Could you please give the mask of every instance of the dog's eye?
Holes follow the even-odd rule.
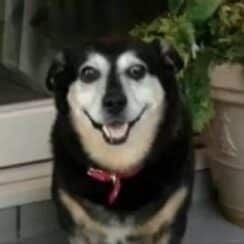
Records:
[[[100,72],[96,69],[90,66],[87,66],[83,68],[80,73],[80,77],[83,82],[89,83],[94,81],[98,79],[100,75]]]
[[[130,67],[127,71],[128,76],[136,80],[142,79],[145,75],[146,74],[146,70],[145,66],[137,64],[138,65],[134,65]]]

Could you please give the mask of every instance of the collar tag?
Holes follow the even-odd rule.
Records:
[[[108,196],[108,203],[111,205],[115,202],[118,197],[121,190],[121,177],[117,174],[108,172],[100,169],[90,168],[89,169],[87,173],[93,179],[103,183],[110,182],[112,183],[112,189],[110,192]]]
[[[142,168],[138,167],[128,172],[122,173],[112,173],[101,169],[97,169],[92,167],[90,167],[87,172],[87,175],[94,179],[95,180],[104,183],[112,183],[112,189],[109,193],[108,198],[108,203],[111,205],[115,202],[119,195],[121,191],[122,185],[122,179],[130,178],[136,175],[141,169]]]

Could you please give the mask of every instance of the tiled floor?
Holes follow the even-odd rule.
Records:
[[[224,220],[214,205],[211,200],[205,200],[204,202],[200,201],[195,202],[192,207],[190,212],[188,228],[185,238],[184,244],[244,244],[244,230]],[[67,244],[67,240],[63,234],[64,233],[56,232],[52,233],[32,239],[22,241],[18,243],[10,243],[13,244]]]
[[[190,211],[189,220],[186,236],[183,244],[244,244],[244,230],[226,221],[221,215],[211,199],[209,190],[212,189],[209,176],[207,171],[202,171],[196,174],[193,198],[193,203]],[[0,222],[0,235],[6,235],[6,238],[0,238],[0,244],[68,244],[67,240],[62,232],[58,230],[55,215],[54,207],[51,202],[46,202],[42,203],[38,203],[22,206],[19,215],[23,217],[20,218],[18,231],[10,231],[8,226],[13,226],[11,222],[14,222],[14,214],[12,211],[12,215],[6,210],[0,215],[1,219],[6,218],[9,220],[9,225],[5,227],[5,221]],[[5,240],[14,240],[14,232],[23,241],[7,243]],[[12,239],[10,239],[10,235],[12,235]]]
[[[184,244],[244,244],[244,229],[243,229],[228,222],[224,219],[215,205],[209,199],[204,202],[196,202],[192,207],[190,212],[189,221],[187,232],[185,238]]]

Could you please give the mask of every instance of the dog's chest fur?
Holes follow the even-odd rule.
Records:
[[[133,215],[129,215],[122,220],[115,215],[108,212],[101,207],[88,203],[84,203],[85,208],[79,204],[77,200],[74,199],[67,193],[60,191],[60,197],[63,204],[70,214],[76,225],[75,233],[71,239],[71,244],[123,244],[169,244],[170,234],[169,227],[172,223],[180,208],[184,202],[187,195],[187,189],[183,187],[171,195],[171,196],[156,212],[149,217],[145,217]],[[88,213],[87,205],[92,210],[92,214]],[[100,216],[99,220],[96,216]],[[139,222],[138,219],[142,219]]]
[[[53,195],[57,206],[60,222],[69,235],[71,244],[180,244],[185,228],[187,211],[191,195],[193,158],[191,140],[192,134],[190,121],[179,96],[175,79],[175,67],[171,58],[171,53],[154,44],[132,43],[123,42],[103,47],[104,44],[79,50],[67,50],[62,60],[51,69],[49,77],[49,86],[54,89],[57,108],[57,116],[52,135],[53,150],[55,158],[53,181]],[[112,182],[102,182],[92,178],[89,174],[91,168],[118,174],[122,172],[133,171],[138,168],[139,172],[128,178],[121,178],[120,191],[112,205],[108,200]],[[113,101],[108,104],[116,106],[116,112],[123,103],[123,108],[120,112],[112,114],[105,99],[113,97]],[[126,103],[119,102],[116,97],[126,97]],[[138,79],[138,71],[144,71]],[[120,137],[122,128],[127,128]],[[85,75],[88,69],[92,72]]]

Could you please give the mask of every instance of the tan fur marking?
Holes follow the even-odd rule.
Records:
[[[86,212],[79,203],[63,190],[60,190],[59,192],[61,201],[69,211],[72,217],[74,222],[79,226],[79,225],[83,226],[88,229],[93,229],[91,230],[96,231],[101,234],[105,234],[108,229],[108,228],[105,227],[97,222],[96,222],[89,216],[88,216]]]
[[[184,201],[187,194],[187,189],[184,187],[177,191],[172,195],[158,212],[148,221],[143,225],[137,228],[136,232],[138,233],[136,234],[154,234],[158,232],[161,226],[165,224],[170,225],[174,219],[175,215],[176,216],[177,212],[182,205]]]
[[[168,234],[166,234],[162,236],[155,244],[168,244],[170,239],[170,235]]]
[[[131,131],[126,143],[119,146],[110,145],[106,143],[103,137],[101,132],[92,128],[90,124],[80,124],[80,114],[76,114],[72,112],[72,120],[74,127],[80,136],[79,138],[81,143],[86,151],[90,156],[94,160],[102,166],[109,169],[113,171],[125,171],[135,166],[143,159],[150,149],[153,140],[155,136],[158,124],[160,121],[162,106],[159,106],[158,108],[152,111],[148,111],[146,117],[137,122],[135,126]],[[83,115],[83,121],[88,120]]]
[[[61,200],[66,207],[69,211],[73,219],[78,226],[84,226],[86,230],[90,230],[94,233],[98,233],[99,235],[103,235],[108,237],[115,235],[111,239],[115,238],[115,240],[117,236],[126,236],[130,235],[134,236],[145,235],[152,236],[158,233],[158,232],[163,225],[170,225],[173,221],[179,209],[182,205],[184,201],[187,194],[187,189],[184,187],[174,193],[168,200],[164,205],[151,219],[141,226],[114,226],[114,227],[102,225],[91,218],[82,207],[79,203],[64,191],[60,189],[60,196]],[[167,244],[170,237],[167,231],[156,243],[163,243]]]
[[[70,237],[69,243],[72,244],[87,244],[87,243],[79,238],[73,237],[71,239]]]

